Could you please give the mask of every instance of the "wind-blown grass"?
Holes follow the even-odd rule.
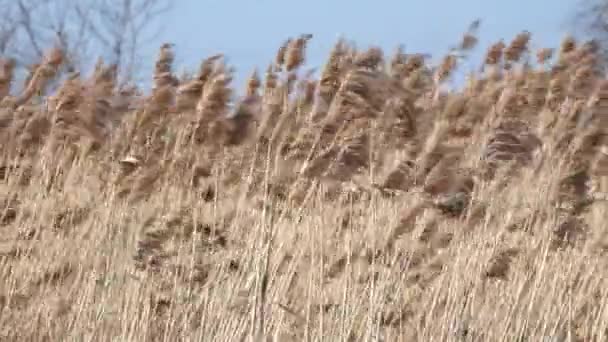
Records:
[[[287,40],[266,70],[252,72],[242,98],[237,98],[230,69],[221,55],[206,57],[197,73],[177,78],[172,68],[174,47],[167,43],[160,48],[150,94],[116,86],[117,68],[100,61],[92,75],[62,74],[63,51],[54,49],[34,68],[22,91],[11,92],[14,62],[3,60],[0,77],[0,276],[0,337],[7,340],[130,340],[299,341],[304,340],[431,341],[536,341],[545,336],[560,340],[605,340],[608,333],[606,266],[608,215],[603,197],[608,191],[607,171],[608,83],[597,64],[595,44],[567,38],[558,49],[529,50],[532,35],[524,31],[507,44],[500,42],[488,48],[481,73],[471,74],[464,88],[446,93],[441,88],[476,42],[477,22],[438,66],[429,65],[422,54],[406,54],[401,48],[388,57],[379,47],[361,51],[338,40],[317,80],[303,66],[309,34]],[[62,82],[56,90],[46,90],[58,76]]]

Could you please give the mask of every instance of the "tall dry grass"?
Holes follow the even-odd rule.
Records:
[[[55,48],[33,68],[21,92],[12,82],[15,62],[3,59],[0,77],[0,190],[0,339],[10,341],[116,340],[311,341],[541,341],[577,341],[606,340],[608,333],[607,284],[608,212],[602,195],[608,192],[608,152],[605,135],[608,124],[608,81],[597,66],[596,45],[565,38],[560,48],[531,51],[529,31],[489,47],[480,72],[470,75],[464,88],[446,93],[440,89],[477,42],[477,22],[437,65],[431,65],[423,54],[408,54],[401,48],[389,54],[375,47],[360,51],[342,39],[335,44],[317,80],[303,67],[309,34],[286,40],[267,69],[252,72],[241,98],[232,84],[233,72],[221,55],[206,57],[196,73],[177,77],[172,70],[174,47],[166,43],[159,51],[150,94],[116,86],[116,68],[100,60],[92,74],[62,74],[63,52]],[[60,77],[58,89],[48,87]]]

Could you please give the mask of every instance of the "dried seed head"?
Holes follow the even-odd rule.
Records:
[[[214,71],[215,67],[217,61],[223,57],[223,55],[221,54],[217,54],[212,56],[211,56],[202,61],[197,74],[196,78],[203,82],[203,83],[207,82],[207,81]]]
[[[477,44],[478,42],[478,38],[474,35],[470,33],[465,33],[459,46],[460,50],[470,50],[474,48]]]
[[[596,90],[593,95],[589,98],[588,106],[594,108],[599,113],[603,116],[608,112],[608,80],[601,80],[598,84]]]
[[[521,57],[522,53],[526,51],[528,47],[527,46],[529,42],[531,36],[530,32],[524,31],[516,36],[506,49],[504,53],[505,55],[505,60],[510,62],[514,62],[518,61]]]
[[[152,96],[151,101],[152,108],[162,108],[166,107],[170,105],[174,98],[174,87],[170,85],[167,85],[162,87],[155,89]]]
[[[382,63],[383,59],[383,53],[381,49],[377,47],[372,47],[365,52],[360,54],[355,57],[354,64],[355,66],[365,68],[374,69]]]
[[[514,106],[515,102],[516,90],[512,87],[505,87],[502,91],[498,99],[497,104],[497,109],[498,113],[503,114],[511,112]]]
[[[54,67],[56,67],[60,65],[63,61],[65,56],[64,57],[64,53],[60,48],[56,47],[49,51],[45,57],[45,63]]]
[[[195,109],[196,105],[202,94],[202,91],[204,84],[201,80],[195,79],[183,84],[177,89],[176,106],[179,111]]]
[[[543,64],[550,60],[553,55],[554,51],[554,49],[550,48],[543,48],[539,50],[538,50],[536,54],[536,59],[539,64]]]
[[[246,95],[249,96],[256,95],[261,85],[261,82],[257,69],[252,72],[247,82]]]
[[[100,96],[111,96],[113,92],[118,74],[118,67],[115,63],[108,66],[104,65],[103,60],[99,59],[95,67],[95,69],[90,81],[91,85],[95,90],[95,93]]]
[[[485,60],[485,64],[490,65],[495,65],[499,63],[502,57],[505,46],[504,42],[502,40],[497,43],[493,44],[488,50],[486,54]]]
[[[549,83],[548,90],[546,98],[546,103],[551,109],[556,110],[563,101],[566,95],[566,79],[561,73],[552,78]]]
[[[14,59],[7,58],[9,59],[0,59],[0,100],[9,94],[11,86],[13,80],[15,63]]]
[[[159,88],[167,86],[177,86],[178,82],[177,78],[174,77],[172,73],[168,72],[164,72],[155,75],[154,78],[155,88]]]
[[[560,55],[568,54],[569,53],[575,50],[577,46],[576,41],[573,37],[569,36],[566,36],[562,41],[560,45]]]
[[[467,51],[472,49],[478,44],[477,32],[481,23],[482,22],[478,19],[470,23],[468,30],[463,36],[460,43],[457,47],[457,49],[463,51]]]
[[[285,54],[285,67],[288,72],[290,72],[296,69],[304,63],[305,57],[305,53],[307,42],[313,37],[309,33],[301,36],[297,39],[289,43],[287,50]]]
[[[321,99],[326,103],[330,103],[337,91],[339,87],[343,71],[344,71],[343,64],[343,60],[347,50],[344,41],[340,40],[333,47],[328,60],[325,65],[322,71],[319,83],[319,94]]]
[[[283,43],[278,50],[275,58],[275,62],[276,66],[280,68],[281,67],[285,64],[285,61],[286,53],[288,49],[292,42],[292,38],[290,38],[283,42]]]
[[[548,81],[547,74],[548,73],[540,71],[542,72],[536,72],[531,74],[527,79],[525,87],[524,87],[528,105],[536,109],[541,108],[544,103],[545,99],[545,95],[547,92]]]
[[[402,79],[406,74],[406,69],[407,57],[404,51],[404,46],[399,46],[392,57],[390,63],[391,76],[392,76],[398,79]]]
[[[173,45],[169,43],[165,43],[161,45],[160,49],[155,66],[155,74],[159,74],[171,72],[171,68],[174,60],[174,55],[172,49]]]
[[[576,69],[570,81],[570,88],[569,90],[572,94],[585,96],[588,94],[587,90],[589,90],[592,85],[592,80],[594,76],[594,71],[592,67],[587,65],[583,65]]]
[[[76,109],[81,103],[83,99],[82,89],[82,85],[79,78],[75,75],[66,80],[61,87],[57,92],[56,99],[57,97],[56,105],[54,109],[57,111],[68,110],[68,111]]]
[[[232,80],[232,76],[226,72],[222,72],[213,76],[205,86],[203,90],[203,94],[196,108],[200,116],[206,120],[212,121],[218,117],[224,115],[228,107],[228,103],[232,94],[229,84]]]
[[[269,65],[266,71],[265,78],[265,82],[264,86],[265,90],[274,89],[277,87],[277,82],[278,78],[274,70],[272,65]]]
[[[302,96],[304,103],[310,104],[313,103],[316,89],[317,89],[317,83],[311,80],[305,80],[301,85],[301,89],[303,96]]]
[[[425,55],[421,54],[412,54],[407,57],[407,62],[405,68],[406,74],[408,75],[412,73],[417,70],[421,69],[425,64]]]
[[[436,76],[438,81],[441,82],[447,79],[451,74],[456,67],[457,65],[457,57],[454,55],[449,54],[445,56],[437,71],[437,72]]]

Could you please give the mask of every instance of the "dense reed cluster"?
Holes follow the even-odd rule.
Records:
[[[317,80],[304,66],[309,35],[290,38],[281,45],[274,60],[263,72],[253,71],[243,92],[231,85],[234,71],[219,54],[205,58],[196,72],[177,77],[173,69],[175,46],[161,45],[149,93],[117,85],[118,69],[100,60],[91,75],[64,72],[64,52],[54,48],[30,72],[21,91],[13,84],[15,61],[2,59],[0,73],[0,340],[159,340],[294,341],[325,339],[356,341],[488,341],[501,340],[536,341],[543,337],[579,341],[602,340],[608,337],[607,285],[608,219],[605,198],[608,188],[608,81],[600,68],[595,43],[566,38],[558,48],[532,51],[529,31],[488,48],[479,73],[470,74],[464,87],[446,92],[443,86],[478,42],[476,21],[441,61],[433,65],[423,54],[406,53],[401,47],[389,55],[376,46],[362,51],[343,39],[335,44]]]

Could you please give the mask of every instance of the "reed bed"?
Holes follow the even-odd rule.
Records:
[[[388,53],[377,47],[361,50],[344,40],[337,41],[319,75],[304,68],[310,34],[290,38],[281,45],[272,64],[254,71],[243,89],[231,84],[234,71],[221,55],[205,57],[196,72],[177,77],[172,66],[178,48],[166,43],[159,50],[150,92],[117,86],[117,68],[100,60],[92,74],[65,73],[63,51],[53,48],[31,71],[23,87],[13,84],[15,63],[7,58],[0,62],[0,340],[13,341],[320,341],[599,341],[608,339],[608,258],[608,145],[608,82],[598,63],[596,44],[565,37],[560,47],[532,51],[529,31],[489,46],[479,72],[470,75],[463,87],[445,92],[443,86],[477,43],[476,22],[438,64],[401,48]]]

